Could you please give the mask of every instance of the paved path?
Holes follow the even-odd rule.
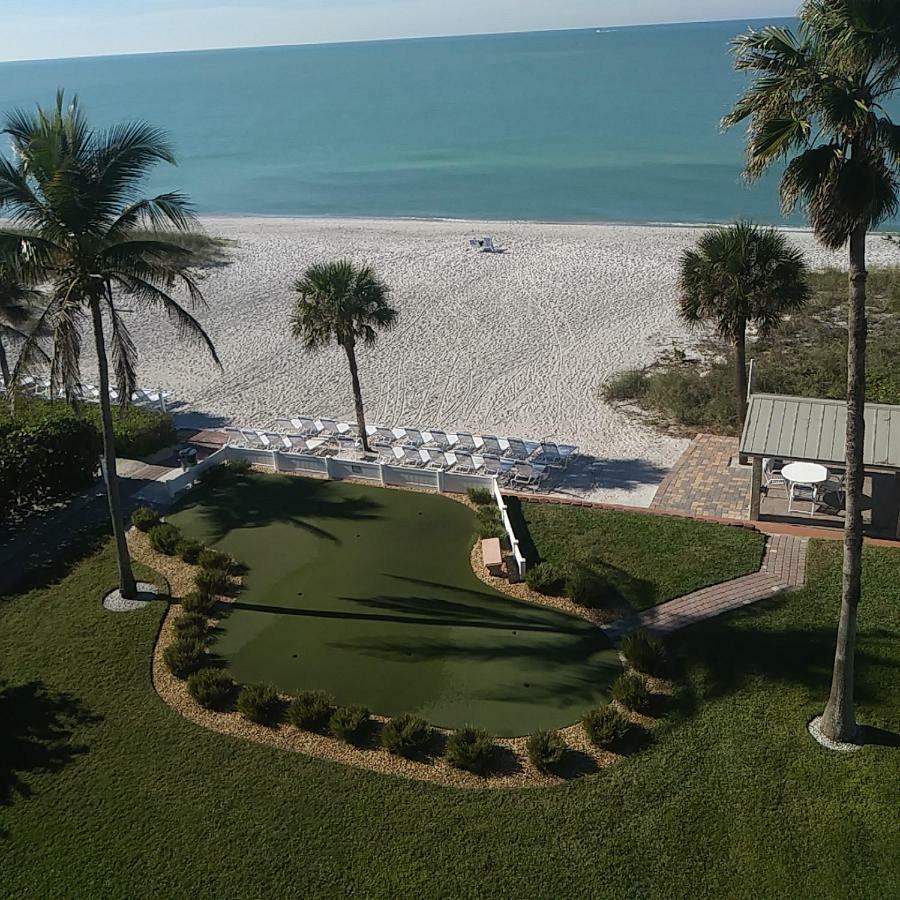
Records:
[[[768,538],[761,568],[758,572],[705,588],[648,609],[636,615],[616,621],[603,628],[612,640],[617,641],[627,633],[642,629],[659,634],[667,634],[673,631],[803,585],[805,577],[807,539],[779,533]]]

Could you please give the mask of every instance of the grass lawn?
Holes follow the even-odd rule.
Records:
[[[760,566],[764,549],[764,536],[750,529],[706,523],[685,519],[583,507],[523,502],[512,506],[511,515],[515,515],[514,525],[532,562],[543,560],[559,565],[575,559],[601,571],[613,588],[610,606],[643,609],[707,586],[757,571]]]
[[[109,547],[84,559],[58,584],[3,599],[0,611],[0,791],[0,872],[5,896],[20,898],[341,896],[402,897],[724,897],[861,898],[894,896],[900,877],[900,750],[871,745],[850,756],[833,755],[811,742],[804,725],[826,700],[840,581],[840,544],[812,544],[806,590],[687,629],[670,642],[683,667],[678,703],[648,749],[593,777],[548,790],[466,792],[386,777],[218,735],[187,722],[158,699],[151,687],[148,661],[163,609],[159,604],[126,616],[103,612],[98,595],[115,581],[115,565]],[[860,720],[900,733],[900,612],[895,591],[900,551],[870,548],[866,557],[857,670]]]
[[[415,713],[442,727],[477,724],[500,736],[524,735],[540,728],[570,726],[588,709],[608,701],[610,684],[622,670],[617,655],[599,630],[580,618],[511,599],[485,585],[471,570],[470,553],[477,520],[463,504],[432,494],[390,490],[343,482],[255,474],[233,478],[190,497],[189,505],[169,518],[187,535],[231,554],[249,567],[237,604],[227,606],[213,648],[240,683],[269,682],[288,692],[311,688],[326,689],[341,703],[362,703],[379,714]]]

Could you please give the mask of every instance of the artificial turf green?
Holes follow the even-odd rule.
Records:
[[[592,508],[529,502],[513,506],[514,525],[532,563],[542,559],[563,567],[571,561],[587,564],[603,574],[611,592],[603,604],[615,608],[644,609],[704,587],[757,571],[761,564],[764,547],[764,536],[751,529],[697,521],[685,518]]]
[[[617,655],[601,632],[583,619],[511,599],[486,585],[473,574],[469,557],[477,521],[468,507],[437,495],[283,476],[255,474],[235,477],[198,493],[185,508],[168,517],[187,535],[232,555],[248,567],[237,603],[225,607],[214,647],[238,683],[269,682],[286,691],[325,689],[341,704],[361,703],[380,714],[414,713],[439,726],[455,728],[470,722],[503,737],[570,725],[588,709],[608,701],[610,684],[622,670]]]
[[[900,877],[900,749],[871,745],[849,756],[831,754],[811,741],[804,726],[827,696],[840,586],[840,544],[811,544],[807,589],[685,630],[670,640],[681,667],[679,700],[648,749],[599,774],[549,790],[464,792],[365,772],[212,733],[181,718],[152,692],[149,661],[163,609],[159,604],[131,614],[106,613],[99,598],[116,580],[111,547],[84,559],[61,583],[0,601],[0,806],[0,894],[17,898],[235,897],[577,897],[644,898],[717,897],[866,898],[895,896]],[[888,744],[900,733],[900,615],[896,587],[900,551],[867,549],[856,669],[859,719],[886,730],[874,738]]]

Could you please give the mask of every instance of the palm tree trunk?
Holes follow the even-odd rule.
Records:
[[[863,547],[862,509],[865,389],[866,385],[865,358],[867,331],[866,308],[866,227],[864,223],[855,227],[850,240],[848,341],[847,419],[846,442],[846,494],[841,607],[830,696],[823,715],[822,733],[832,740],[850,742],[856,740],[858,731],[854,708],[854,655],[857,626],[857,611],[861,596],[862,551]]]
[[[351,341],[343,345],[347,355],[351,376],[353,390],[358,431],[361,438],[363,450],[368,453],[370,449],[366,432],[365,418],[357,365],[355,354],[355,346]]]
[[[746,323],[741,319],[736,328],[734,338],[735,360],[735,383],[737,398],[738,428],[742,429],[746,417],[747,407],[747,379],[746,356]]]
[[[11,374],[5,349],[1,338],[0,340],[0,375],[5,392],[6,403],[12,416],[14,411],[13,400],[13,396],[11,388]]]
[[[137,590],[126,539],[116,467],[116,459],[109,387],[109,376],[101,312],[99,302],[95,297],[90,302],[98,365],[103,447],[103,474],[106,485],[112,528],[115,542],[119,575],[119,586],[122,596],[128,599],[136,598]]]

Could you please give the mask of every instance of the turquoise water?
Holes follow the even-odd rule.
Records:
[[[732,71],[727,42],[747,27],[746,21],[560,32],[12,63],[0,64],[0,109],[51,102],[58,86],[79,94],[93,119],[100,124],[140,116],[170,131],[181,165],[156,177],[154,187],[186,189],[202,213],[452,217],[564,221],[713,222],[749,216],[765,221],[782,221],[773,180],[749,187],[741,182],[742,134],[720,134],[719,121],[741,91],[742,77]]]

